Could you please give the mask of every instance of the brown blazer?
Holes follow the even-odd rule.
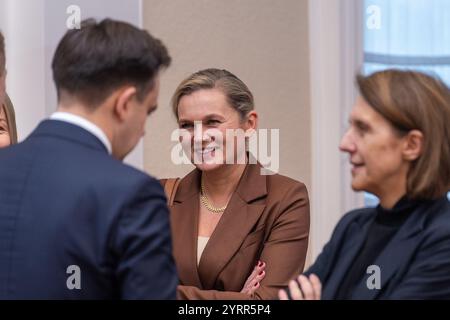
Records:
[[[303,271],[307,251],[309,230],[309,204],[307,191],[304,184],[281,175],[260,175],[261,166],[257,164],[248,164],[236,190],[203,252],[200,262],[197,268],[197,245],[200,181],[201,173],[197,168],[181,180],[173,204],[170,208],[173,243],[173,250],[181,284],[178,288],[178,298],[183,299],[276,299],[278,290],[285,287],[288,282]],[[259,259],[266,263],[266,275],[252,297],[240,292],[246,280]]]

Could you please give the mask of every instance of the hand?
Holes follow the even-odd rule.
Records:
[[[263,261],[258,261],[258,264],[254,267],[253,271],[247,279],[241,291],[241,293],[245,293],[249,295],[251,295],[258,289],[260,285],[260,281],[265,277],[265,269],[266,265]]]
[[[304,275],[300,275],[297,279],[297,281],[291,280],[289,283],[288,289],[292,300],[320,300],[322,287],[320,280],[315,274],[312,274],[308,277]],[[289,300],[289,297],[285,289],[279,290],[278,296],[280,300]]]

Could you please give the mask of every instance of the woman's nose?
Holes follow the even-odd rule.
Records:
[[[351,134],[350,129],[346,131],[342,138],[340,143],[339,148],[342,152],[350,152],[348,153],[354,152],[355,148],[355,147]]]
[[[201,143],[203,140],[203,132],[202,123],[196,121],[194,125],[194,142],[199,143]]]

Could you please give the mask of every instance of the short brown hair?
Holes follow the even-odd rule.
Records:
[[[52,62],[53,76],[59,99],[61,98],[61,93],[67,93],[75,97],[88,106],[95,107],[101,103],[115,90],[124,85],[132,85],[137,87],[137,97],[141,102],[153,86],[154,79],[160,69],[170,65],[171,59],[166,48],[161,41],[151,36],[147,31],[139,29],[128,23],[109,19],[105,19],[97,23],[93,18],[81,22],[81,29],[68,30],[58,45]]]
[[[0,30],[0,76],[3,75],[3,74],[5,70],[5,48],[4,37]]]
[[[422,154],[412,164],[407,177],[407,195],[413,199],[434,199],[444,195],[450,190],[450,90],[442,80],[435,76],[431,76],[420,72],[396,70],[386,70],[367,76],[358,75],[356,80],[361,94],[368,104],[384,117],[396,130],[402,136],[412,130],[420,130],[424,137]]]
[[[194,92],[203,89],[212,89],[217,88],[222,90],[225,95],[228,102],[239,114],[241,119],[244,119],[247,114],[254,109],[254,99],[251,92],[245,83],[236,76],[227,70],[210,68],[211,69],[205,69],[194,73],[182,81],[175,91],[175,92],[172,98],[172,108],[177,120],[178,118],[178,105],[181,98]]]

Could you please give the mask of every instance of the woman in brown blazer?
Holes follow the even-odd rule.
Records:
[[[188,136],[183,135],[181,144],[196,168],[179,182],[173,194],[173,202],[170,206],[174,254],[180,279],[178,294],[179,299],[276,299],[278,290],[286,286],[291,278],[303,270],[307,250],[309,230],[309,202],[305,184],[278,174],[262,175],[262,166],[253,159],[250,153],[234,144],[233,154],[226,147],[232,138],[226,138],[225,131],[239,129],[249,132],[257,127],[257,115],[254,109],[252,94],[243,82],[226,70],[206,69],[193,74],[181,83],[173,96],[172,105],[180,127]],[[223,134],[221,143],[210,131]],[[167,180],[162,180],[168,193],[167,189]],[[200,133],[197,137],[194,132]]]

